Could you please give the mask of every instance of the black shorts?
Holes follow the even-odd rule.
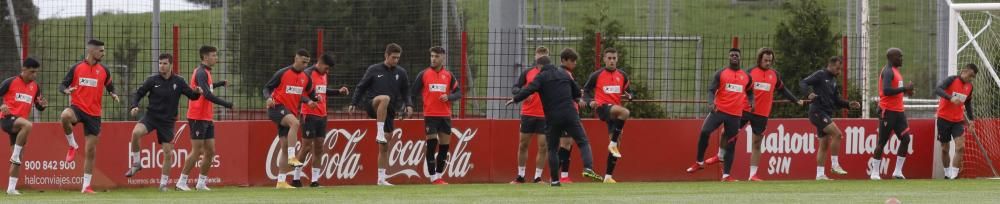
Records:
[[[157,140],[158,144],[172,143],[174,138],[174,121],[162,121],[157,119],[153,119],[148,117],[144,117],[138,122],[145,126],[147,131],[150,132],[156,131],[157,135]]]
[[[758,135],[762,134],[765,130],[768,122],[768,118],[763,116],[758,115],[748,112],[743,112],[743,115],[741,119],[739,127],[745,127],[745,125],[749,123],[751,126],[753,134],[757,134]]]
[[[101,130],[101,117],[97,116],[92,116],[85,113],[75,106],[69,107],[72,109],[77,119],[77,123],[72,124],[74,125],[78,123],[83,123],[84,131],[85,135],[92,135],[96,136],[100,134]]]
[[[825,136],[824,129],[828,126],[833,123],[832,119],[831,114],[823,111],[812,111],[812,110],[808,112],[809,121],[815,126],[817,131],[816,135],[821,138]]]
[[[387,107],[386,114],[386,119],[383,127],[384,131],[392,132],[394,129],[394,124],[393,122],[396,116],[396,111],[392,108],[396,106],[394,106],[391,102]],[[365,101],[361,105],[365,109],[368,116],[373,119],[377,119],[377,112],[372,105],[372,101],[370,99]]]
[[[611,114],[610,112],[612,107],[615,105],[611,104],[600,104],[595,109],[595,111],[601,121],[609,121]]]
[[[879,135],[883,135],[887,136],[893,133],[900,137],[904,136],[909,133],[909,129],[907,119],[904,112],[900,112],[892,111],[882,110],[879,119],[879,130],[878,128]]]
[[[937,118],[936,124],[937,128],[938,135],[937,139],[942,143],[946,143],[950,142],[954,138],[961,137],[964,133],[964,127],[962,122],[952,122],[945,120],[941,118]]]
[[[302,124],[303,132],[303,138],[307,139],[314,138],[325,138],[326,129],[327,125],[327,121],[325,117],[316,116],[314,115],[310,115],[306,114],[304,120]]]
[[[199,120],[189,120],[189,123],[191,139],[196,140],[214,139],[214,125],[213,121]]]
[[[287,115],[293,114],[293,112],[289,111],[285,106],[281,105],[276,105],[267,109],[267,113],[270,120],[275,123],[278,129],[278,137],[286,137],[290,129],[289,127],[281,124],[282,119]]]
[[[451,117],[436,117],[430,116],[424,118],[425,126],[425,133],[429,135],[430,134],[441,133],[450,134],[452,128],[451,121]]]
[[[10,140],[10,144],[12,147],[15,143],[17,135],[17,132],[14,131],[13,128],[15,122],[18,117],[11,115],[9,115],[2,118],[0,118],[0,129],[1,129],[9,135]]]
[[[520,133],[533,134],[545,134],[547,127],[545,118],[541,117],[538,117],[522,115],[521,118],[520,129]]]

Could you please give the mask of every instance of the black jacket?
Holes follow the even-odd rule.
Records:
[[[147,108],[147,113],[145,117],[150,117],[159,121],[169,122],[176,121],[180,97],[182,94],[192,100],[198,99],[202,95],[194,92],[185,79],[179,76],[173,76],[168,79],[164,78],[159,74],[155,74],[146,78],[145,82],[137,89],[130,103],[129,109],[137,108],[141,99],[148,94],[149,101]]]
[[[575,82],[569,74],[553,65],[546,63],[541,64],[545,64],[540,72],[534,79],[534,80],[516,94],[513,99],[516,103],[522,101],[534,93],[539,93],[545,115],[546,121],[556,122],[556,120],[563,121],[569,120],[572,121],[578,121],[580,120],[576,107],[576,101],[583,96],[580,88]]]
[[[412,100],[410,96],[410,92],[408,76],[406,70],[400,66],[396,66],[391,68],[382,63],[370,65],[363,77],[356,87],[356,89],[351,104],[357,106],[361,104],[362,99],[369,100],[379,95],[388,95],[391,99],[391,108],[398,108],[399,101],[403,101],[406,106],[412,106]]]
[[[813,99],[810,105],[810,111],[821,111],[829,114],[833,113],[835,109],[846,108],[850,107],[850,102],[846,101],[845,99],[841,98],[836,79],[836,77],[824,68],[817,71],[799,82],[800,89],[804,95],[802,96],[808,96],[810,87],[817,97]]]

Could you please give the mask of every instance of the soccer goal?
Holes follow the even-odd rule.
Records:
[[[949,0],[950,13],[949,18],[948,75],[955,75],[960,67],[965,64],[972,63],[978,65],[980,71],[975,82],[973,97],[974,113],[978,119],[969,126],[965,146],[963,175],[978,177],[1000,177],[997,171],[997,163],[1000,158],[1000,78],[997,73],[997,64],[1000,64],[1000,3],[954,3]]]

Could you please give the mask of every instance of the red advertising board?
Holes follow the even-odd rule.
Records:
[[[638,119],[628,121],[620,143],[622,155],[615,173],[616,181],[670,181],[717,180],[721,173],[721,164],[693,174],[683,171],[694,161],[701,120],[654,120]],[[454,183],[503,183],[515,178],[519,120],[454,119],[445,179]],[[278,152],[275,125],[269,121],[216,121],[216,152],[209,182],[215,186],[272,186],[277,175]],[[103,126],[98,149],[93,183],[96,188],[142,187],[157,186],[161,166],[171,167],[171,180],[178,177],[181,164],[190,153],[190,138],[186,129],[182,131],[172,154],[179,155],[172,165],[161,164],[163,153],[152,133],[141,140],[141,160],[144,170],[132,178],[126,178],[123,174],[127,170],[130,134],[135,122],[106,122]],[[322,173],[320,182],[325,185],[375,184],[377,176],[377,146],[374,140],[376,126],[373,120],[329,120],[322,153],[303,160],[317,160]],[[812,179],[815,175],[815,152],[818,145],[814,129],[806,119],[776,119],[770,121],[764,140],[764,151],[757,174],[767,179]],[[80,152],[74,162],[62,162],[66,148],[60,125],[56,123],[37,123],[22,154],[24,163],[19,186],[37,189],[80,189],[84,153]],[[396,121],[389,145],[389,181],[397,184],[428,183],[424,162],[425,136],[422,119]],[[876,120],[838,119],[837,123],[845,132],[840,151],[840,163],[851,174],[832,178],[866,179],[866,162],[874,148]],[[911,152],[904,171],[909,178],[930,178],[932,170],[933,121],[928,119],[909,120],[913,135]],[[583,120],[593,152],[595,172],[604,173],[607,159],[608,132],[603,122],[595,120]],[[747,178],[749,154],[748,129],[741,129],[733,175],[741,179]],[[580,175],[582,164],[578,150],[575,146],[572,153],[571,174],[575,181],[585,181]],[[883,175],[891,174],[897,142],[894,138],[888,146],[889,162],[880,169]],[[712,136],[706,158],[716,153],[719,134],[717,130]],[[528,158],[533,158],[536,152],[536,140],[532,140]],[[533,177],[534,159],[528,159],[528,176]],[[0,156],[9,156],[9,146],[2,146]],[[194,168],[190,177],[195,179],[199,168]],[[0,163],[0,168],[8,169],[9,163]],[[77,136],[77,143],[84,144],[84,138]],[[184,122],[178,122],[177,127],[186,126]],[[77,135],[83,131],[76,127]]]

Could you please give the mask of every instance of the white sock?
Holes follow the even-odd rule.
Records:
[[[11,158],[18,158],[20,157],[21,149],[22,151],[22,146],[18,145],[14,145],[12,154]]]
[[[300,180],[301,177],[303,173],[302,171],[302,167],[297,167],[293,169],[293,180]]]
[[[286,182],[287,176],[287,174],[285,173],[279,173],[277,177],[277,182]]]
[[[560,177],[563,178],[569,177],[569,173],[567,172],[561,172]]]
[[[703,161],[702,161],[695,162],[699,165],[704,165],[704,162]]]
[[[7,191],[16,190],[16,185],[18,181],[18,178],[16,177],[9,177],[8,188],[7,186]]]
[[[318,182],[318,181],[321,176],[321,169],[319,168],[312,168],[311,177],[311,181],[314,182]]]
[[[523,178],[525,175],[526,169],[527,168],[523,166],[519,166],[518,169],[518,174],[517,174],[518,176]]]
[[[840,167],[839,162],[839,157],[835,155],[832,155],[830,158],[832,165],[833,168],[837,168]]]
[[[74,134],[72,133],[65,135],[68,142],[69,146],[75,149],[79,148],[77,143],[76,143]]]
[[[169,180],[169,176],[167,175],[161,175],[160,182],[160,186],[166,186],[168,184]]]
[[[295,149],[294,145],[291,145],[291,143],[287,149],[288,157],[290,159],[294,159],[296,154],[295,153]]]
[[[722,178],[727,178],[731,176],[728,174],[723,174]]]
[[[613,178],[612,177],[612,175],[607,175],[607,173],[604,177],[605,180]]]
[[[199,175],[196,185],[197,186],[206,186],[206,182],[208,177],[206,176],[208,175]]]
[[[952,169],[951,167],[944,167],[944,169],[943,167],[944,175],[947,179],[947,177],[951,177],[951,173]]]
[[[902,169],[905,162],[906,157],[898,156],[897,157],[896,164],[894,172],[894,176],[896,174],[902,174]]]
[[[92,174],[84,174],[83,177],[83,186],[84,188],[89,187],[91,182],[92,176]]]
[[[187,182],[188,176],[187,174],[180,174],[180,175],[177,181],[176,181],[178,185],[180,185],[187,186]]]
[[[825,167],[823,166],[817,166],[816,172],[816,176],[818,177],[822,175],[825,175]]]
[[[881,170],[881,161],[882,160],[878,159],[871,158],[869,161],[869,167],[870,171],[869,174],[872,175],[879,175]]]
[[[384,130],[384,126],[385,122],[376,122],[377,129],[378,135],[383,135],[385,131]],[[389,120],[391,120],[390,118]]]
[[[382,168],[379,168],[378,171],[378,177],[379,181],[383,181],[387,179],[386,177],[387,177],[386,173],[386,169]]]
[[[543,170],[542,168],[536,168],[535,171],[534,178],[541,178]]]
[[[749,172],[750,177],[751,177],[755,176],[758,168],[759,167],[755,165],[751,165],[750,168],[750,174]]]
[[[726,154],[726,150],[722,148],[719,148],[718,151],[716,158],[717,157],[719,161],[724,161],[724,155]]]
[[[139,164],[140,162],[140,154],[137,150],[134,152],[130,152],[130,159],[131,157],[132,164]]]
[[[612,142],[614,141],[610,142],[610,145],[615,146],[617,146],[617,142]]]

